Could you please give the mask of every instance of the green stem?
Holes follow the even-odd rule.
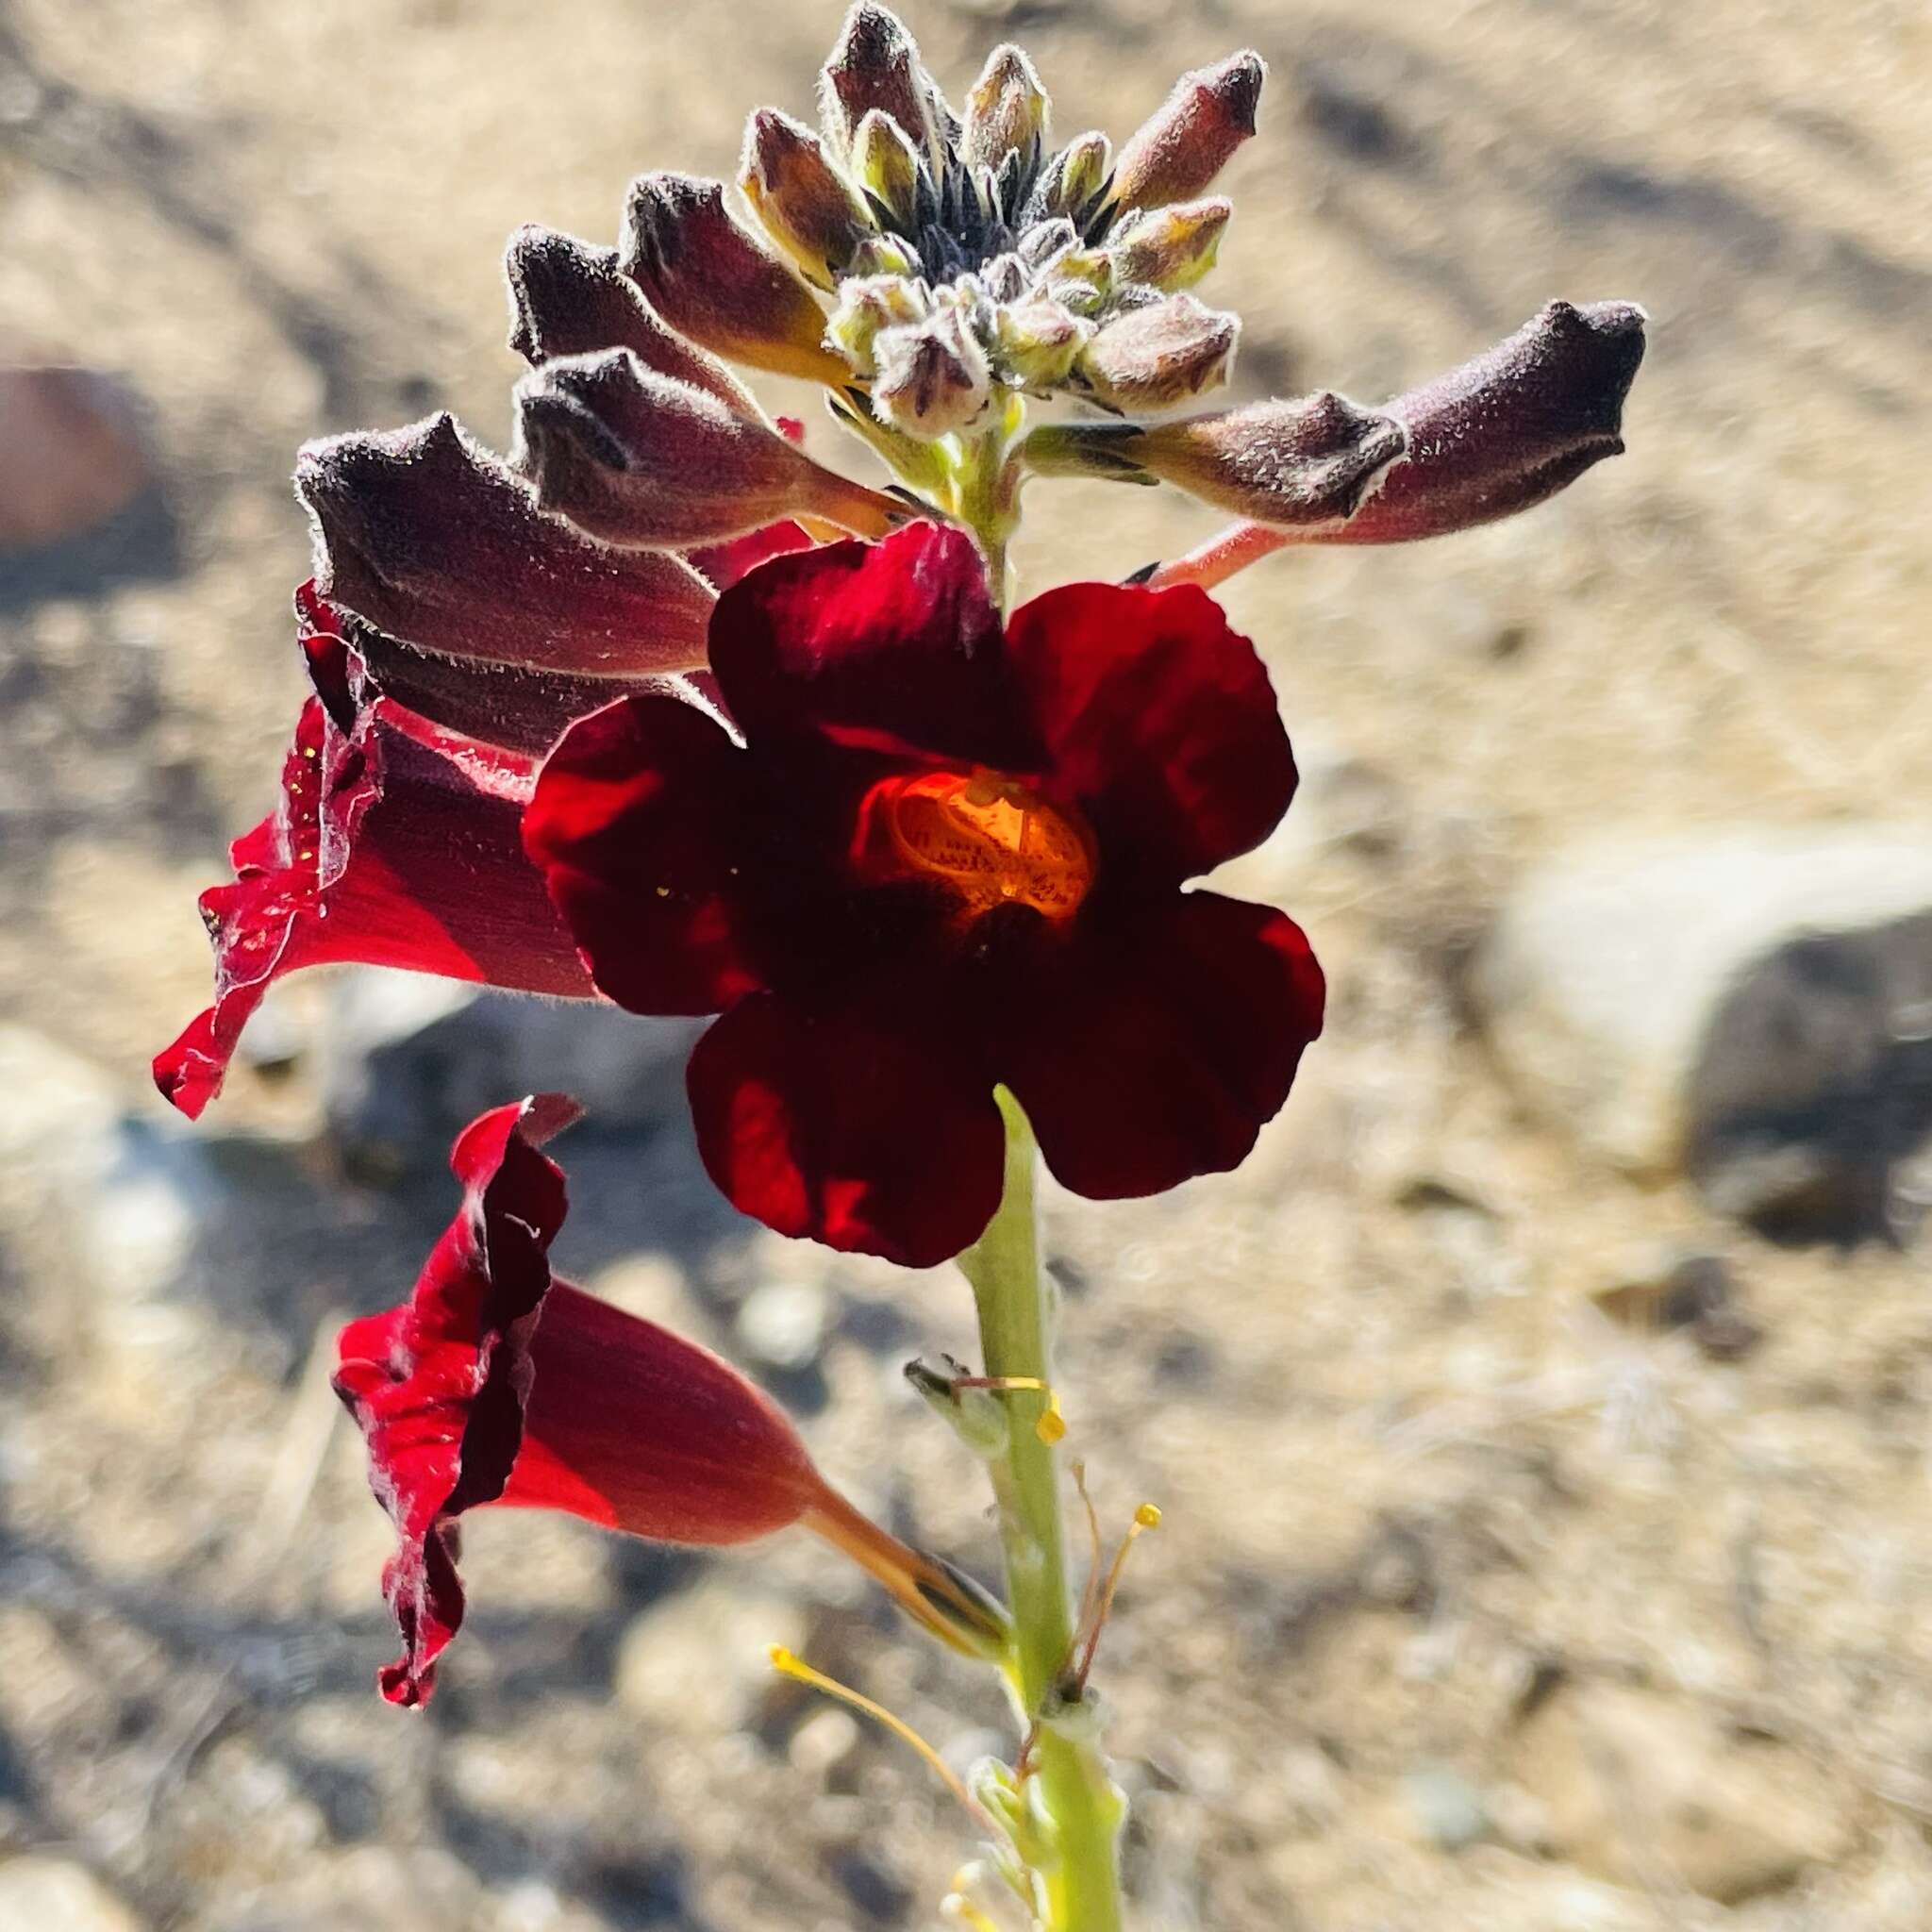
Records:
[[[1059,1480],[1053,1448],[1038,1432],[1047,1397],[1021,1391],[1008,1395],[1008,1442],[992,1466],[1015,1634],[1012,1677],[1024,1720],[1030,1724],[1049,1708],[1070,1659],[1074,1631],[1069,1605]],[[1041,1873],[1047,1932],[1119,1932],[1122,1922],[1115,1848],[1125,1807],[1096,1744],[1058,1723],[1041,1727],[1032,1758],[1037,1807],[1043,1816],[1047,1851]],[[1034,1186],[1035,1145],[1029,1124],[1013,1098],[1002,1089],[996,1093],[1007,1126],[1006,1183],[1002,1205],[979,1242],[959,1258],[976,1299],[986,1372],[990,1376],[1053,1380],[1051,1290],[1040,1268]]]

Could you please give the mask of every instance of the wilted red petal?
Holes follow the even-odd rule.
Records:
[[[1235,1168],[1288,1095],[1301,1053],[1321,1030],[1324,983],[1303,933],[1276,910],[1198,891],[1136,908],[1132,924],[1088,928],[1056,958],[1049,956],[1012,1006],[1011,1029],[1000,1045],[1002,1075],[1024,1107],[1054,1175],[1075,1192],[1101,1200],[1152,1194],[1191,1177]]]
[[[1601,459],[1622,453],[1622,407],[1645,352],[1644,312],[1634,305],[1610,302],[1579,308],[1557,301],[1502,343],[1471,362],[1384,406],[1408,431],[1407,452],[1389,469],[1378,490],[1346,524],[1317,534],[1319,541],[1376,543],[1409,541],[1478,525],[1525,509],[1554,494]]]
[[[173,1104],[193,1118],[217,1092],[244,1024],[274,980],[302,967],[349,961],[433,973],[445,977],[565,996],[590,997],[593,990],[537,872],[524,856],[519,824],[528,785],[527,774],[500,753],[426,725],[384,700],[365,709],[344,732],[319,696],[305,705],[284,770],[277,810],[230,848],[236,879],[203,893],[200,904],[215,950],[216,999],[153,1064],[157,1085]],[[341,643],[324,638],[318,682],[335,692],[347,686]]]
[[[740,872],[750,860],[745,823],[754,810],[750,762],[715,718],[694,705],[663,697],[623,700],[572,726],[545,764],[524,819],[523,839],[603,992],[636,1012],[714,1013],[764,982],[746,952]]]
[[[1008,626],[1008,663],[1045,743],[1056,788],[1078,800],[1100,842],[1102,889],[1162,890],[1258,844],[1281,818],[1295,790],[1295,769],[1266,672],[1249,641],[1231,629],[1214,601],[1191,586],[1163,591],[1078,582],[1048,591],[1017,610]]]
[[[501,1496],[522,1443],[530,1333],[551,1281],[546,1252],[566,1214],[563,1174],[534,1144],[569,1120],[572,1108],[550,1096],[496,1109],[473,1123],[455,1144],[451,1165],[465,1191],[462,1208],[428,1257],[409,1303],[350,1324],[341,1333],[336,1388],[364,1431],[371,1460],[371,1486],[397,1526],[398,1550],[385,1571],[384,1589],[402,1632],[405,1656],[381,1674],[382,1691],[392,1703],[420,1704],[433,1689],[435,1660],[461,1623],[464,1606],[448,1524],[465,1508]]]
[[[402,430],[341,436],[306,445],[297,460],[296,486],[315,523],[318,591],[389,637],[426,651],[555,675],[622,679],[700,665],[712,598],[710,588],[681,559],[659,553],[612,550],[539,510],[528,490],[505,466],[470,443],[446,413]]]
[[[723,595],[711,627],[710,663],[733,717],[755,744],[804,733],[883,733],[929,754],[1008,769],[1026,769],[1038,760],[1039,747],[1017,709],[1004,667],[1002,636],[979,552],[965,532],[921,522],[874,544],[842,542],[775,559]]]
[[[912,1268],[936,1265],[977,1239],[998,1204],[1003,1181],[1004,1130],[982,1058],[962,1034],[966,1018],[927,986],[882,976],[875,984],[851,986],[838,1004],[808,1005],[762,992],[738,1002],[700,1041],[688,1068],[688,1083],[700,1151],[714,1181],[735,1206],[786,1235],[812,1238],[842,1250],[873,1253]]]
[[[552,1279],[546,1254],[566,1212],[563,1174],[535,1147],[575,1115],[572,1104],[546,1095],[482,1116],[459,1137],[451,1162],[465,1190],[462,1208],[429,1257],[408,1303],[343,1328],[335,1385],[366,1436],[373,1489],[397,1526],[398,1546],[383,1582],[402,1635],[405,1654],[379,1677],[390,1701],[417,1706],[433,1691],[436,1660],[461,1624],[465,1603],[456,1566],[455,1521],[466,1509],[492,1503],[562,1509],[605,1526],[661,1541],[704,1544],[737,1543],[789,1525],[828,1496],[793,1429],[774,1405],[727,1365],[698,1346]]]

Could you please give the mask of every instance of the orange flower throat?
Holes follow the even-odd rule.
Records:
[[[1092,885],[1094,867],[1091,838],[1075,817],[1044,802],[1036,791],[997,771],[982,768],[972,773],[933,772],[884,779],[869,792],[860,810],[857,849],[858,870],[874,879],[928,881],[947,888],[958,901],[960,917],[968,922],[1005,905],[1023,905],[1054,921],[1072,918]]]

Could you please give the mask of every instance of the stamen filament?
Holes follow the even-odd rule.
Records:
[[[1108,1573],[1091,1623],[1085,1635],[1079,1664],[1074,1677],[1075,1696],[1084,1690],[1091,1673],[1102,1631],[1108,1623],[1131,1548],[1141,1534],[1158,1528],[1162,1520],[1159,1508],[1151,1503],[1141,1503],[1135,1513]]]
[[[904,1721],[870,1698],[808,1665],[785,1646],[774,1644],[768,1649],[769,1661],[777,1672],[845,1704],[874,1720],[917,1752],[978,1825],[998,1840],[1006,1836],[1001,1826],[972,1794],[960,1777],[947,1765],[937,1750]]]

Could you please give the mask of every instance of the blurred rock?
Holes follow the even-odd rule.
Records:
[[[77,1159],[84,1163],[119,1117],[125,1098],[108,1073],[39,1032],[21,1025],[0,1025],[0,1090],[8,1099],[0,1113],[0,1161],[9,1168],[25,1165],[68,1169]]]
[[[156,478],[142,445],[134,399],[120,382],[99,372],[70,366],[0,367],[0,557],[54,546],[102,525],[153,487]]]
[[[614,1672],[616,1699],[626,1712],[652,1729],[703,1739],[757,1726],[800,1699],[802,1688],[773,1671],[767,1653],[773,1643],[808,1655],[811,1609],[797,1599],[758,1585],[741,1564],[727,1574],[708,1574],[633,1619],[620,1641]]]
[[[639,1017],[604,1004],[549,1001],[462,986],[415,974],[362,970],[342,976],[335,991],[318,1044],[328,1121],[347,1159],[375,1178],[441,1166],[453,1135],[482,1110],[532,1091],[559,1091],[574,1094],[588,1109],[590,1131],[648,1132],[683,1114],[683,1064],[705,1022]]]
[[[733,1327],[743,1351],[757,1363],[786,1374],[795,1374],[810,1366],[820,1356],[833,1317],[832,1296],[824,1285],[808,1279],[769,1282],[755,1289],[739,1309]]]
[[[143,1922],[83,1866],[44,1855],[32,1854],[0,1862],[0,1925],[11,1932],[144,1932]]]
[[[1680,1882],[1706,1897],[1729,1905],[1786,1886],[1812,1865],[1832,1863],[1850,1848],[1851,1837],[1841,1797],[1798,1752],[1773,1740],[1729,1732],[1697,1707],[1629,1686],[1594,1682],[1562,1688],[1527,1720],[1519,1740],[1514,1777],[1547,1806],[1552,1851],[1599,1877],[1643,1888]]]
[[[1650,1176],[1690,1170],[1724,1209],[1797,1240],[1897,1232],[1900,1167],[1932,1129],[1932,826],[1874,825],[1597,846],[1561,854],[1523,881],[1495,922],[1472,973],[1472,993],[1507,1074],[1532,1106],[1626,1170]]]
[[[1402,1790],[1416,1827],[1427,1842],[1447,1853],[1457,1853],[1491,1835],[1492,1824],[1484,1793],[1458,1772],[1444,1766],[1426,1766],[1404,1776]]]
[[[369,1843],[314,1862],[287,1881],[227,1898],[206,1923],[207,1932],[467,1932],[483,1922],[483,1892],[475,1878],[448,1853],[425,1847],[404,1851]]]
[[[1707,1254],[1680,1255],[1665,1249],[1646,1256],[1624,1269],[1614,1282],[1592,1294],[1595,1305],[1622,1325],[1642,1332],[1656,1333],[1689,1328],[1702,1352],[1714,1360],[1738,1360],[1762,1341],[1762,1331],[1740,1307],[1735,1271],[1722,1256]]]

